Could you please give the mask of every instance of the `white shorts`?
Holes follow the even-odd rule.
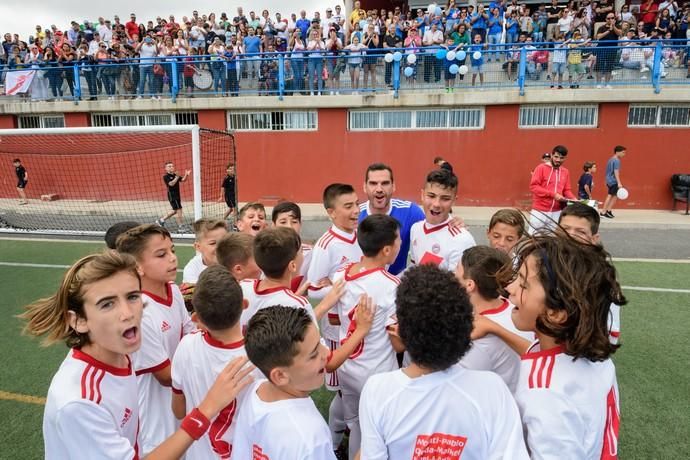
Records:
[[[359,411],[360,393],[350,393],[341,391],[343,407],[344,420],[350,429],[352,429],[351,425],[359,423]]]
[[[546,212],[532,209],[530,213],[528,234],[533,235],[539,230],[555,230],[557,226],[561,211]]]

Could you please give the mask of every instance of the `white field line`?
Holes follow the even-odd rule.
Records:
[[[662,263],[683,264],[690,264],[690,259],[660,259],[638,258],[618,258],[614,257],[613,260],[615,262],[631,262],[654,263]]]
[[[93,240],[66,239],[52,238],[33,238],[29,237],[25,238],[21,237],[8,237],[4,234],[0,234],[0,240],[19,241],[41,242],[62,243],[94,244],[103,243],[103,239]],[[175,242],[175,246],[180,246],[189,247],[193,246],[193,243]],[[185,238],[188,239],[193,238],[193,234],[190,238]]]
[[[70,265],[54,264],[42,264],[30,263],[8,262],[4,262],[0,261],[0,266],[16,267],[35,268],[63,269],[66,269],[70,267]],[[178,269],[177,272],[182,273],[183,271],[182,269]]]

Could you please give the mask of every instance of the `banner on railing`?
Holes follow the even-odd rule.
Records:
[[[20,93],[24,93],[28,91],[37,71],[35,70],[18,70],[16,71],[10,71],[6,73],[5,81],[6,95],[15,95]]]

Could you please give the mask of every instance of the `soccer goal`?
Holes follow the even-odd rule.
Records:
[[[168,194],[169,188],[164,179],[167,163],[174,174],[184,176],[186,171],[191,171],[184,182],[179,182],[179,198],[182,208],[184,229],[195,220],[204,217],[222,218],[227,208],[221,187],[227,174],[228,165],[236,165],[235,141],[231,133],[200,128],[195,125],[178,126],[28,129],[0,130],[0,231],[80,235],[100,235],[115,222],[126,221],[152,223],[172,210],[175,197]],[[175,216],[166,220],[172,233],[179,233]],[[21,189],[22,175],[28,180]],[[29,204],[20,197],[22,189]]]

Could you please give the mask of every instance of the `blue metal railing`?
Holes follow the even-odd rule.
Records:
[[[68,66],[60,66],[56,63],[39,63],[0,67],[0,76],[19,70],[36,70],[29,97],[40,100],[67,99],[75,102],[102,97],[115,98],[167,97],[176,102],[179,97],[260,95],[276,96],[280,99],[293,95],[356,94],[392,94],[397,98],[401,92],[420,91],[463,91],[479,87],[517,90],[522,95],[531,88],[546,87],[556,88],[598,86],[650,87],[658,94],[664,86],[690,85],[688,62],[690,47],[687,40],[656,40],[643,42],[572,43],[565,44],[543,43],[495,44],[488,46],[449,49],[440,47],[366,50],[362,52],[270,53],[219,57],[214,55],[124,59],[98,62],[80,61]]]

